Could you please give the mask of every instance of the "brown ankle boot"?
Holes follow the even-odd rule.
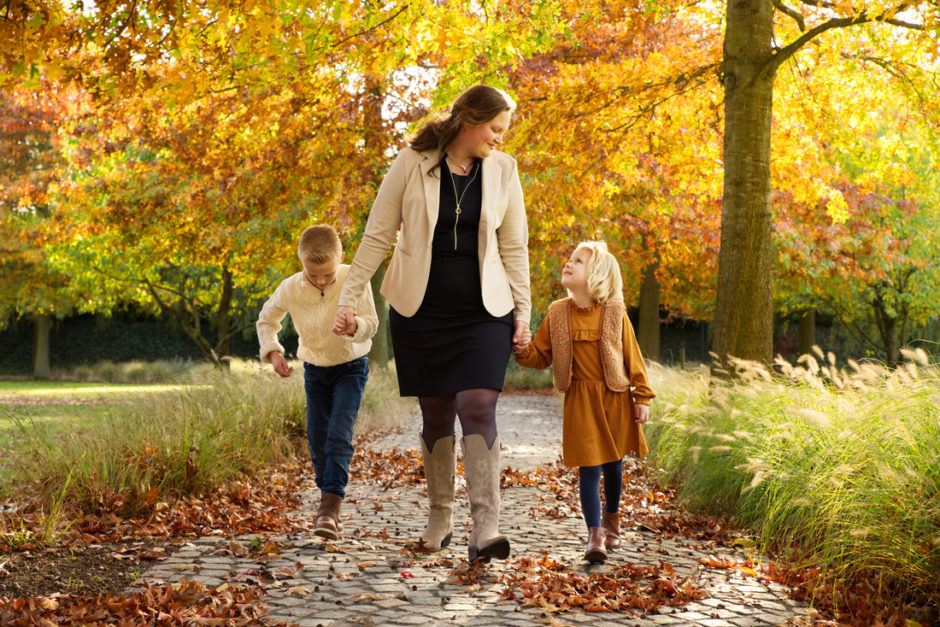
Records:
[[[602,527],[591,527],[589,530],[589,535],[587,549],[584,555],[585,560],[593,563],[604,562],[608,556],[605,547],[605,529]]]
[[[343,500],[341,496],[331,493],[323,493],[317,515],[315,535],[332,540],[337,540],[342,527],[340,521],[340,513]]]
[[[620,548],[621,544],[621,540],[619,532],[619,513],[609,513],[605,511],[602,514],[602,525],[606,533],[606,550],[614,550]]]

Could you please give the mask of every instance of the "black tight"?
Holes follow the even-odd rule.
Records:
[[[618,513],[622,487],[622,460],[617,460],[602,465],[579,468],[579,491],[583,515],[588,528],[601,526],[601,506],[599,494],[599,489],[601,474],[603,474],[605,501],[604,511],[611,513]]]
[[[463,435],[478,434],[484,437],[489,448],[497,436],[495,412],[499,391],[494,389],[479,388],[460,391],[453,395],[430,397],[418,397],[423,419],[422,437],[429,449],[433,450],[434,442],[443,437],[455,434],[455,418],[459,418]]]

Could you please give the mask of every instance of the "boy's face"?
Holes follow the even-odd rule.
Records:
[[[302,263],[306,280],[316,287],[321,290],[335,282],[339,262],[338,258],[321,264],[313,263],[302,259]]]

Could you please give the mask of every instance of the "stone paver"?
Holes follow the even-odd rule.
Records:
[[[582,573],[611,568],[611,564],[630,562],[636,565],[670,564],[681,578],[690,577],[708,593],[704,599],[676,608],[664,607],[655,612],[585,614],[581,612],[546,614],[513,601],[500,601],[501,585],[487,582],[468,586],[453,584],[451,573],[466,555],[469,509],[462,477],[458,477],[458,500],[455,507],[455,531],[453,544],[438,554],[413,559],[403,548],[423,530],[427,506],[422,487],[382,487],[356,482],[353,468],[343,511],[344,539],[331,543],[312,535],[310,523],[319,497],[315,490],[301,495],[303,505],[297,513],[298,533],[270,538],[280,543],[280,554],[261,561],[231,555],[226,549],[231,540],[213,537],[190,541],[142,575],[142,581],[157,583],[193,579],[214,587],[225,583],[246,582],[264,586],[271,619],[304,626],[377,625],[543,625],[553,619],[555,625],[684,625],[707,627],[734,625],[779,625],[808,612],[809,606],[787,599],[781,586],[725,570],[708,568],[698,561],[705,556],[686,539],[669,539],[644,530],[623,529],[623,549],[613,553],[607,565],[590,567],[581,559],[587,535],[581,518],[573,515],[560,519],[533,518],[532,509],[553,504],[553,495],[531,486],[503,489],[501,529],[511,540],[511,560],[489,564],[487,571],[495,575],[512,567],[512,560],[522,556],[547,556]],[[552,396],[502,396],[497,407],[503,464],[522,471],[559,458],[561,429],[560,400]],[[420,419],[415,414],[399,432],[368,444],[378,450],[417,450]],[[745,555],[720,547],[709,547],[708,552],[726,559],[745,560]],[[247,545],[251,537],[235,539]]]

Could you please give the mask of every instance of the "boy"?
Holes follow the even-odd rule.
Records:
[[[348,478],[348,469],[354,450],[351,442],[361,400],[368,375],[368,360],[366,356],[371,347],[371,338],[377,330],[378,321],[370,284],[366,285],[356,304],[356,314],[350,329],[342,336],[332,333],[333,317],[350,266],[341,264],[343,253],[340,238],[330,225],[314,225],[302,232],[298,247],[298,253],[303,269],[282,282],[263,307],[256,325],[262,361],[271,363],[280,377],[289,377],[293,371],[284,358],[284,350],[277,338],[285,314],[289,313],[299,337],[297,356],[304,361],[304,381],[307,400],[307,427],[308,445],[315,472],[315,483],[321,490],[321,501],[317,515],[315,534],[333,540],[338,539],[341,530],[340,511]]]

